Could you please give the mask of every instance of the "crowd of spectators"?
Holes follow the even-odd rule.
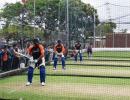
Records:
[[[6,71],[13,70],[11,69],[16,69],[20,67],[20,56],[15,52],[19,52],[19,48],[17,44],[10,45],[4,44],[2,46],[1,44],[0,51],[0,70],[1,72]]]

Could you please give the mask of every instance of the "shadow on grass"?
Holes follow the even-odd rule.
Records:
[[[125,57],[121,56],[100,56],[98,55],[96,56],[96,55],[92,57],[101,57],[102,59],[102,57],[115,58],[130,58],[130,57],[127,57],[123,56]],[[85,57],[85,56],[84,55],[84,57]],[[86,55],[86,57],[87,57],[87,56]]]
[[[18,99],[8,99],[0,98],[0,100],[20,100]]]
[[[60,74],[45,74],[48,76],[67,76],[71,77],[69,76],[74,77],[88,77],[101,78],[115,78],[126,79],[130,79],[129,75],[128,77],[126,76],[110,76],[96,75],[85,75],[71,74],[62,74],[58,73]],[[33,74],[36,75],[41,75],[39,74]]]

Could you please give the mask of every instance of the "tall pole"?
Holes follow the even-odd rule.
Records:
[[[24,20],[24,8],[25,6],[23,4],[22,9],[21,22],[21,38],[20,36],[21,45],[22,53],[23,51],[23,43],[24,45],[23,40],[24,28],[24,22],[23,24]]]
[[[125,43],[126,41],[125,46],[127,49],[127,43],[128,45],[127,41],[128,37],[126,36],[129,34],[126,33]]]
[[[20,42],[21,40],[21,48],[23,53],[24,51],[23,52],[24,49],[24,40],[23,42],[24,38],[23,36],[24,32],[24,17],[26,16],[24,16],[26,12],[25,10],[25,6],[26,0],[22,0],[23,5],[22,6],[22,11],[21,15],[22,13],[21,18],[21,37]]]
[[[113,31],[113,49],[115,46],[115,37],[114,39],[115,35]]]
[[[94,14],[94,34],[93,35],[94,47],[95,49],[95,40],[96,28],[95,21],[96,23],[95,19],[96,21],[95,15],[95,11]]]
[[[23,32],[24,27],[23,23],[24,19],[23,20],[24,15],[24,11],[22,11],[22,36],[21,41],[22,47],[21,48],[23,52],[23,43],[24,45],[23,40],[23,36],[24,32],[23,34],[24,30]],[[24,8],[23,7],[23,9],[24,9]]]
[[[35,19],[36,7],[36,1],[34,0],[33,4],[34,2],[34,39],[35,37]]]
[[[102,46],[102,29],[101,31],[102,27],[102,24],[100,24],[100,29],[99,27],[100,31],[99,30],[100,34],[100,49]]]
[[[67,6],[67,24],[66,28],[67,38],[67,46],[69,49],[69,7],[68,0],[66,0]]]
[[[60,38],[59,34],[60,36],[60,24],[59,26],[60,22],[60,4],[61,0],[59,2],[59,3],[58,16],[58,39]]]

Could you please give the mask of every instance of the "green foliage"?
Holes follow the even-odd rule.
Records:
[[[11,21],[14,17],[19,16],[20,12],[21,12],[22,6],[20,3],[15,3],[17,4],[6,4],[4,10],[3,8],[2,17],[8,19],[6,20]]]
[[[113,22],[103,22],[105,23],[101,23],[98,27],[97,25],[97,34],[100,35],[101,34],[103,36],[109,33],[113,33],[114,29],[116,29],[116,24]]]
[[[75,77],[69,76],[47,76],[47,85],[44,87],[40,87],[38,83],[39,81],[39,76],[34,75],[34,84],[30,87],[28,87],[24,86],[27,76],[23,75],[24,76],[20,75],[21,76],[17,76],[1,79],[0,84],[1,88],[0,89],[0,98],[11,99],[19,99],[21,98],[25,100],[42,100],[43,98],[46,100],[105,100],[129,100],[130,98],[130,97],[118,96],[112,96],[112,97],[105,94],[100,94],[96,93],[99,95],[90,94],[83,96],[80,92],[76,91],[81,95],[75,94],[72,92],[68,94],[66,90],[64,94],[64,90],[60,87],[59,86],[59,91],[54,91],[55,87],[53,87],[54,85],[57,86],[62,84],[64,88],[65,87],[69,85],[73,85],[75,87],[70,87],[70,89],[68,87],[68,90],[70,90],[77,87],[80,86],[85,87],[90,85],[90,87],[93,86],[97,86],[98,88],[101,86],[107,87],[108,85],[108,89],[111,87],[118,87],[123,89],[128,88],[129,88],[130,81],[129,79],[117,78],[108,78],[84,77],[79,77],[73,76]],[[49,88],[52,87],[51,92],[48,92],[48,88]],[[11,86],[15,86],[16,84],[16,87],[14,88]],[[13,85],[14,83],[15,85]]]
[[[102,57],[115,58],[121,58],[119,59],[124,58],[122,59],[127,58],[129,59],[130,55],[130,53],[126,51],[125,52],[121,51],[117,51],[119,52],[115,51],[116,52],[111,51],[98,51],[100,52],[95,52],[94,54],[95,58],[96,56],[99,57],[97,56]]]
[[[6,4],[4,10],[3,8],[3,12],[1,14],[1,18],[7,19],[6,20],[6,24],[4,27],[4,31],[7,31],[4,33],[13,33],[15,32],[19,34],[20,33],[20,29],[22,31],[21,26],[24,30],[26,32],[22,32],[23,33],[27,35],[33,33],[32,28],[31,30],[28,26],[32,27],[33,28],[30,24],[36,24],[34,25],[38,26],[38,33],[41,33],[40,36],[42,35],[43,37],[43,34],[45,38],[60,31],[66,32],[66,0],[36,0],[36,4],[35,17],[34,14],[34,0],[28,0],[28,2],[24,5],[21,4],[17,2],[16,4]],[[93,34],[88,34],[93,32],[93,27],[94,13],[95,11],[96,17],[96,24],[100,23],[99,22],[96,9],[95,9],[89,4],[85,4],[83,3],[79,0],[69,0],[69,26],[70,38],[74,38],[76,39],[82,35],[80,34],[84,34],[87,37]],[[19,28],[17,28],[15,29],[14,25],[18,24]],[[12,30],[11,30],[7,28],[11,26],[12,28]],[[23,13],[26,16],[21,17]],[[14,24],[13,25],[13,26],[10,25]],[[44,23],[45,25],[45,26],[43,25]],[[23,27],[22,26],[23,24]]]

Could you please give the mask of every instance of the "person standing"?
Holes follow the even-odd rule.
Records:
[[[88,58],[91,59],[92,57],[92,43],[90,43],[88,47],[87,45],[87,50]]]
[[[10,52],[8,50],[8,46],[6,45],[4,45],[2,53],[2,60],[3,66],[2,67],[2,71],[8,71],[10,68],[9,64],[9,60]]]
[[[80,63],[82,61],[82,57],[81,46],[80,41],[77,41],[76,45],[75,43],[75,47],[77,54],[75,56],[75,60],[77,63],[78,56],[79,54],[80,59]]]
[[[11,50],[12,56],[13,54],[12,61],[12,66],[11,64],[12,68],[12,69],[16,69],[20,67],[20,55],[18,54],[20,51],[17,43],[15,43],[14,45],[13,43],[13,48]]]
[[[57,64],[57,62],[60,56],[62,63],[62,69],[65,70],[65,59],[64,54],[65,50],[64,46],[61,42],[61,40],[58,40],[56,45],[54,47],[54,63],[53,68],[54,66],[53,70],[56,70]]]
[[[33,40],[33,45],[31,45],[28,49],[28,54],[32,57],[30,59],[32,60],[29,62],[33,62],[34,60],[34,65],[30,64],[29,68],[28,69],[28,81],[26,85],[26,86],[30,86],[32,83],[34,68],[36,68],[38,66],[40,70],[40,82],[43,87],[45,84],[45,78],[46,74],[45,67],[45,57],[44,53],[45,51],[43,46],[39,43],[39,38],[38,40],[37,38]]]

